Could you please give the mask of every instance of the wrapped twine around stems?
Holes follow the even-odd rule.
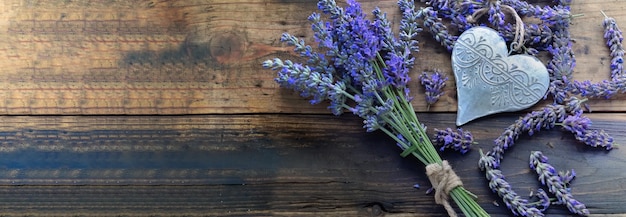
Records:
[[[515,19],[515,32],[513,41],[511,45],[514,50],[520,50],[524,44],[524,40],[525,30],[524,23],[515,10],[515,9],[507,5],[500,5],[501,9],[505,12],[511,13]],[[475,22],[486,13],[489,11],[489,8],[482,8],[477,10],[471,15],[467,17],[467,21],[473,23]]]
[[[426,166],[426,173],[428,177],[431,184],[435,190],[435,202],[445,208],[447,212],[450,217],[455,217],[458,216],[448,201],[448,197],[451,190],[458,186],[462,186],[463,184],[459,177],[455,173],[452,169],[448,162],[445,160],[440,163],[442,164],[436,163],[430,164]]]

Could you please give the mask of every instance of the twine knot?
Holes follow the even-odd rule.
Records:
[[[458,186],[462,186],[463,184],[459,177],[455,173],[452,169],[448,162],[444,160],[441,164],[437,163],[430,164],[426,166],[426,173],[432,185],[435,190],[435,202],[440,205],[443,205],[447,212],[450,217],[456,217],[457,215],[448,200],[449,192],[453,189]]]

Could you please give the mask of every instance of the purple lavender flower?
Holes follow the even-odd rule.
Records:
[[[484,7],[489,8],[488,13],[488,21],[494,26],[498,29],[505,29],[505,15],[500,6],[501,5],[501,1],[485,1],[485,3],[486,3]]]
[[[363,129],[364,128],[365,128],[367,132],[371,132],[375,131],[379,129],[386,124],[385,123],[384,121],[380,119],[380,117],[374,114],[369,114],[365,116],[363,121],[364,125]]]
[[[562,127],[567,130],[574,133],[582,133],[586,131],[591,124],[591,123],[590,119],[585,116],[581,116],[581,112],[573,115],[569,115],[568,117],[563,120]]]
[[[504,151],[513,145],[515,141],[522,133],[527,132],[530,136],[542,129],[549,129],[553,128],[555,124],[563,121],[569,113],[576,112],[581,109],[579,104],[574,103],[572,104],[568,103],[564,105],[557,104],[555,105],[549,105],[543,108],[543,110],[538,111],[534,111],[520,118],[513,124],[506,128],[504,132],[494,141],[495,144],[493,148],[487,155],[491,155],[496,158],[496,162],[495,166],[498,167],[500,161],[503,157]],[[578,98],[573,97],[566,100],[566,102],[573,101],[578,101]],[[481,166],[483,169],[485,166]]]
[[[448,0],[444,1],[434,0],[422,0],[422,2],[425,2],[443,18],[451,20],[450,24],[461,32],[475,26],[467,21],[467,15],[473,14],[475,10],[482,6],[482,2],[472,1],[454,1]]]
[[[611,81],[605,80],[597,83],[593,83],[587,80],[582,82],[576,81],[569,85],[570,91],[575,94],[579,94],[584,97],[604,98],[608,99],[612,97],[617,93],[622,93],[626,92],[626,85],[623,84],[626,82],[626,75],[623,74],[624,69],[623,65],[624,61],[624,49],[622,45],[623,36],[614,19],[605,15],[603,23],[605,30],[604,38],[607,40],[607,45],[611,51],[610,56],[612,56],[611,65]]]
[[[622,45],[623,37],[622,32],[617,25],[616,21],[613,17],[608,17],[603,11],[602,14],[606,17],[603,21],[603,25],[605,29],[604,37],[607,41],[607,45],[610,49],[611,53],[609,54],[613,57],[611,61],[611,78],[614,80],[623,73],[624,53],[624,49]]]
[[[452,51],[454,44],[458,37],[458,36],[451,35],[448,31],[446,26],[442,22],[440,17],[439,19],[437,12],[431,7],[420,9],[419,13],[420,17],[424,20],[424,27],[428,28],[435,39],[443,45],[448,51]]]
[[[549,191],[555,195],[557,199],[560,204],[565,204],[572,213],[585,216],[589,215],[589,211],[586,209],[585,205],[574,199],[567,185],[563,180],[557,173],[554,167],[547,163],[548,158],[539,151],[533,151],[530,156],[530,168],[536,171],[539,176],[538,178],[541,182],[543,184],[547,186]]]
[[[308,66],[304,66],[289,60],[283,61],[277,58],[263,62],[263,66],[267,68],[271,68],[275,70],[279,70],[278,77],[274,80],[281,85],[281,86],[296,90],[304,97],[314,97],[310,101],[311,104],[316,104],[328,99],[328,89],[333,86],[326,74],[322,74],[311,70]]]
[[[493,149],[485,154],[481,153],[481,157],[478,163],[478,167],[485,172],[486,176],[489,181],[489,188],[500,196],[507,206],[515,215],[530,216],[543,216],[543,213],[534,205],[523,199],[515,193],[498,168],[503,157],[504,151],[514,144],[516,139],[523,133],[527,132],[531,135],[539,130],[553,128],[556,123],[562,121],[568,113],[577,112],[581,110],[579,101],[576,97],[572,97],[565,100],[565,105],[547,105],[543,110],[532,112],[519,119],[513,124],[508,127],[494,142]]]
[[[318,9],[322,11],[322,12],[326,14],[330,14],[330,19],[332,20],[336,20],[345,19],[345,16],[343,8],[337,6],[336,2],[331,0],[329,1],[319,1],[318,4]]]
[[[388,60],[384,61],[387,66],[384,71],[384,76],[388,83],[397,88],[405,88],[410,80],[409,72],[409,68],[404,65],[404,58],[394,53],[388,53]]]
[[[588,130],[583,134],[581,135],[577,133],[575,134],[575,138],[578,140],[583,142],[588,145],[592,147],[602,147],[606,149],[607,150],[611,150],[613,147],[613,138],[609,135],[603,130]]]
[[[574,96],[564,100],[563,104],[548,105],[542,110],[532,112],[518,119],[515,123],[511,125],[494,141],[494,145],[491,151],[481,155],[479,162],[479,168],[485,171],[487,178],[490,182],[490,188],[500,196],[514,214],[526,216],[543,216],[542,212],[527,201],[522,199],[511,188],[498,169],[505,150],[514,145],[515,141],[522,133],[527,132],[531,135],[539,130],[553,128],[557,122],[562,122],[568,114],[572,114],[581,112],[581,101]]]
[[[530,23],[524,23],[524,32],[525,44],[528,54],[533,55],[537,55],[537,49],[544,50],[552,43],[552,31],[549,26],[545,25],[541,25]],[[508,31],[514,28],[511,24],[507,24],[504,30],[501,31],[504,38],[508,41],[514,40],[515,36],[515,31]],[[529,47],[533,46],[534,48]]]
[[[500,196],[507,207],[514,215],[518,216],[545,216],[542,212],[531,204],[526,199],[522,199],[512,188],[510,184],[506,181],[504,176],[501,171],[492,166],[488,166],[483,168],[485,171],[486,177],[489,181],[489,186],[492,191]],[[481,153],[481,162],[479,166],[491,165],[495,165],[497,164],[496,160],[493,156],[485,155]]]
[[[570,14],[569,7],[560,5],[554,6],[539,6],[530,4],[524,1],[518,0],[502,0],[502,4],[508,5],[515,9],[521,16],[532,16],[543,20],[543,26],[551,26],[551,29],[544,27],[546,34],[552,33],[551,44],[544,48],[553,56],[547,66],[548,70],[550,74],[551,82],[548,93],[553,97],[555,102],[560,103],[566,98],[566,92],[569,88],[573,70],[575,66],[575,62],[569,30]],[[534,43],[542,41],[548,37],[543,37],[530,36],[526,34],[525,37]],[[536,35],[538,31],[531,31]]]
[[[503,157],[504,151],[513,145],[515,141],[522,133],[526,132],[530,135],[532,135],[536,132],[542,129],[549,129],[553,128],[555,123],[563,120],[566,114],[565,107],[561,105],[548,105],[541,111],[534,111],[515,121],[515,123],[506,128],[504,132],[494,141],[495,144],[492,151],[488,152],[487,155],[492,155],[496,158],[497,166],[499,165],[500,161]]]
[[[385,14],[378,9],[373,10],[374,20],[368,20],[363,12],[359,3],[353,0],[348,0],[345,8],[339,7],[334,0],[320,0],[317,5],[322,14],[314,13],[309,17],[317,44],[325,52],[317,52],[303,40],[287,33],[282,34],[281,40],[289,45],[294,46],[294,51],[307,59],[306,64],[295,63],[289,60],[283,61],[279,59],[268,60],[263,63],[264,67],[273,69],[278,71],[277,82],[283,87],[289,88],[299,92],[301,96],[313,98],[309,101],[314,104],[329,100],[331,104],[327,107],[333,114],[338,115],[348,110],[364,119],[364,126],[369,132],[384,127],[391,119],[387,115],[394,101],[381,96],[385,87],[392,86],[404,95],[404,100],[410,100],[407,84],[410,79],[408,72],[415,62],[411,52],[418,51],[416,36],[421,30],[414,22],[418,16],[413,1],[401,0],[397,3],[403,8],[399,39],[395,38]],[[348,99],[354,100],[355,104],[345,104]],[[328,15],[328,21],[323,20]]]
[[[398,4],[402,13],[402,18],[400,24],[399,38],[402,46],[404,48],[414,52],[419,52],[417,41],[416,39],[418,32],[419,34],[422,30],[416,22],[419,16],[415,9],[414,1],[403,0],[399,0]]]
[[[577,114],[571,115],[564,119],[562,124],[561,124],[564,129],[573,133],[576,139],[590,146],[595,147],[602,147],[610,151],[613,147],[613,138],[604,131],[592,130],[588,128],[591,124],[590,119],[578,113]]]
[[[552,94],[556,102],[559,102],[563,100],[562,95],[558,93],[565,93],[572,79],[572,74],[576,63],[570,39],[569,31],[565,28],[554,32],[552,44],[547,47],[548,52],[553,56],[547,66],[548,72],[550,73]]]
[[[626,87],[623,82],[626,82],[626,75],[619,75],[611,81],[605,80],[597,83],[593,83],[588,80],[580,82],[581,81],[575,81],[570,84],[568,88],[572,94],[579,94],[583,97],[600,98],[609,99],[613,97],[617,93],[622,93],[626,92]]]
[[[441,74],[439,70],[434,70],[434,74],[430,75],[425,71],[419,78],[421,82],[425,89],[426,101],[429,106],[437,102],[440,97],[444,94],[443,88],[446,86],[446,82],[448,79],[448,77]]]
[[[521,16],[530,16],[534,17],[539,18],[543,21],[548,25],[562,25],[569,22],[571,16],[570,14],[569,7],[561,5],[553,6],[542,6],[533,5],[525,1],[519,0],[501,0],[502,4],[508,5],[515,9]]]
[[[568,184],[575,178],[576,174],[574,170],[573,169],[570,171],[559,171],[558,175],[563,183]]]
[[[280,39],[283,42],[291,46],[294,46],[294,51],[300,54],[300,56],[308,58],[307,64],[309,68],[313,71],[325,73],[331,73],[335,70],[330,67],[328,62],[324,56],[324,55],[313,51],[313,48],[310,46],[305,44],[304,40],[298,38],[294,36],[287,33],[283,33]]]
[[[546,192],[542,189],[537,189],[537,190],[534,195],[536,197],[539,199],[538,203],[539,201],[538,207],[541,207],[540,211],[545,211],[550,206],[551,202],[550,198],[549,197]]]
[[[339,115],[343,113],[343,112],[347,107],[345,103],[347,99],[345,92],[347,87],[344,80],[338,80],[340,81],[336,81],[333,85],[328,85],[327,93],[329,101],[330,99],[330,104],[327,108],[335,115]]]
[[[443,151],[446,149],[451,149],[459,152],[463,154],[470,150],[470,147],[474,142],[472,134],[468,131],[465,131],[459,128],[455,131],[449,128],[443,130],[435,129],[435,133],[434,137],[433,142],[441,146],[439,150]]]
[[[398,4],[402,13],[402,17],[400,25],[399,38],[398,40],[394,37],[390,27],[391,25],[384,14],[377,7],[373,12],[375,18],[374,25],[380,33],[382,40],[381,45],[391,53],[404,59],[404,65],[411,66],[414,64],[414,58],[410,53],[419,51],[418,41],[416,39],[418,33],[422,32],[422,30],[415,21],[418,15],[416,11],[414,10],[415,6],[413,1],[403,0],[399,0]]]

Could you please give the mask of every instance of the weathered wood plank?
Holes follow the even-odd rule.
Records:
[[[351,116],[307,115],[197,115],[188,116],[0,116],[0,202],[2,214],[57,215],[82,214],[91,216],[116,215],[146,216],[153,214],[260,216],[359,216],[403,214],[409,216],[443,216],[444,212],[425,191],[430,185],[419,162],[413,159],[402,159],[392,140],[379,133],[364,133],[359,119]],[[626,214],[624,181],[626,162],[624,149],[616,149],[609,152],[588,148],[574,141],[571,134],[556,129],[538,133],[531,138],[523,135],[516,146],[511,148],[503,162],[503,171],[517,192],[524,197],[539,186],[535,176],[527,167],[530,150],[540,150],[550,157],[550,163],[560,170],[575,169],[578,175],[571,187],[573,194],[596,214]],[[478,120],[464,127],[472,132],[480,144],[467,154],[443,153],[463,180],[466,188],[479,196],[479,203],[493,215],[508,215],[503,203],[499,208],[492,204],[498,198],[488,189],[484,174],[476,168],[480,149],[489,149],[494,138],[518,116],[513,114]],[[589,114],[596,128],[606,129],[621,144],[626,143],[626,132],[621,127],[626,119],[625,114]],[[454,114],[420,113],[419,118],[431,129],[453,127]],[[555,206],[547,212],[558,216],[567,214],[564,207]],[[422,189],[413,189],[414,184],[422,185]]]
[[[315,1],[200,1],[196,0],[164,1],[135,0],[131,1],[40,1],[9,0],[0,2],[0,57],[0,98],[0,114],[174,114],[283,112],[288,113],[325,113],[323,105],[312,107],[294,93],[279,89],[273,81],[274,72],[262,69],[259,64],[265,59],[275,57],[292,58],[288,48],[277,42],[281,33],[285,32],[304,37],[309,43],[313,41],[306,17],[315,10]],[[591,0],[573,2],[572,11],[586,16],[574,18],[572,28],[578,62],[576,78],[598,80],[608,77],[608,49],[603,45],[600,9],[616,18],[620,24],[626,22],[625,1]],[[421,71],[439,68],[451,75],[449,54],[434,42],[427,33],[420,36],[421,54],[417,54],[418,62],[413,74],[414,80]],[[454,84],[449,81],[447,94],[440,102],[432,107],[432,111],[456,111]],[[368,10],[378,5],[398,23],[397,8],[393,0],[375,1],[363,0],[364,7]],[[597,111],[623,111],[625,104],[619,100],[593,102]],[[417,110],[425,111],[426,107],[420,99],[414,101]],[[414,93],[418,99],[423,97],[414,82]]]

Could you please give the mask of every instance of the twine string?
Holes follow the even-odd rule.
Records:
[[[463,184],[459,177],[455,173],[452,169],[448,162],[444,160],[441,164],[437,163],[430,164],[426,166],[426,173],[428,177],[431,184],[435,190],[435,202],[440,205],[444,206],[447,212],[450,217],[457,217],[457,215],[453,208],[450,204],[448,199],[449,193],[451,190],[458,186],[462,186]]]

